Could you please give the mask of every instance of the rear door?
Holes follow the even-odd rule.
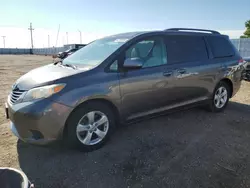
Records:
[[[175,93],[176,101],[177,105],[186,104],[200,101],[208,98],[209,90],[213,82],[214,77],[214,73],[217,69],[216,65],[215,67],[211,66],[209,61],[208,54],[205,42],[204,37],[200,35],[167,35],[165,38],[166,50],[167,48],[168,65],[175,65],[175,72],[176,70],[175,79],[176,79],[174,88],[178,92]]]

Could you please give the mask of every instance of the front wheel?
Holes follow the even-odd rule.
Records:
[[[212,100],[209,103],[208,107],[209,111],[215,112],[219,112],[223,111],[226,107],[228,103],[230,94],[230,88],[227,83],[223,82],[220,82],[216,87],[214,91]]]
[[[109,138],[115,127],[115,120],[114,115],[111,109],[107,105],[100,103],[94,102],[83,106],[75,110],[67,122],[67,142],[70,147],[76,147],[84,151],[91,151],[99,148],[103,146]]]

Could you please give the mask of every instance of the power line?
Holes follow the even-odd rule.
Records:
[[[33,37],[32,30],[33,32],[34,28],[32,28],[32,23],[30,23],[30,27],[27,29],[30,30],[31,38],[31,49],[33,49]]]
[[[3,40],[3,45],[5,49],[5,37],[7,36],[2,36]]]

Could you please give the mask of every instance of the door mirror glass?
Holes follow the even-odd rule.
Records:
[[[130,58],[128,59],[127,59],[124,61],[123,68],[128,69],[138,69],[142,68],[143,64],[142,60],[141,60],[138,58]]]

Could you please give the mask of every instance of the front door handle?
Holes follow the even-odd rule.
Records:
[[[179,69],[176,71],[180,74],[182,74],[186,73],[186,69]]]
[[[172,76],[173,72],[174,71],[165,71],[167,72],[163,72],[163,76],[168,77]]]

